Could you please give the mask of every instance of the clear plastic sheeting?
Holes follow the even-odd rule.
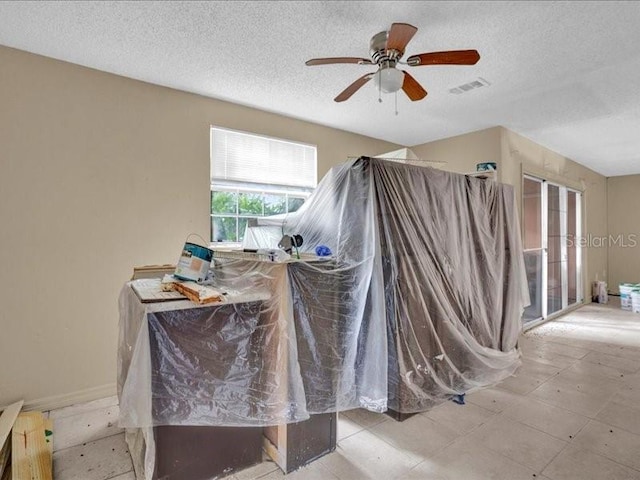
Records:
[[[301,208],[293,214],[258,219],[258,225],[246,229],[246,247],[274,249],[283,234],[303,236],[302,252],[313,253],[317,245],[329,246],[334,255],[311,261],[290,260],[284,263],[215,257],[213,267],[215,287],[228,293],[224,305],[199,306],[187,301],[142,305],[128,284],[120,295],[120,328],[118,388],[120,400],[120,425],[127,428],[136,465],[151,478],[154,458],[153,427],[161,425],[264,426],[303,421],[311,414],[340,411],[360,407],[381,413],[389,408],[401,413],[424,411],[445,399],[496,383],[512,374],[520,364],[517,342],[523,308],[529,300],[512,187],[430,168],[362,157],[332,169]]]
[[[265,426],[301,421],[309,418],[299,370],[296,339],[286,264],[232,260],[217,272],[217,288],[227,293],[227,303],[198,306],[189,301],[177,301],[142,305],[128,284],[122,291],[120,298],[121,326],[118,385],[120,401],[120,426],[130,428],[150,427],[162,425]]]
[[[358,289],[342,288],[344,304],[350,312],[341,320],[362,322],[365,328],[379,329],[380,323],[379,289],[384,291],[383,319],[387,333],[385,340],[388,348],[388,408],[401,413],[424,411],[452,396],[495,384],[512,374],[520,364],[520,354],[516,348],[523,308],[529,301],[513,187],[495,182],[425,167],[364,157],[332,169],[300,211],[287,216],[259,219],[255,234],[248,229],[248,239],[259,247],[273,248],[273,227],[279,227],[284,234],[301,234],[304,238],[303,250],[312,252],[316,245],[328,245],[334,253],[335,263],[350,268],[349,285],[359,285]],[[319,292],[299,273],[293,273],[292,284]],[[358,352],[362,361],[368,361],[366,349]],[[327,283],[336,280],[335,272],[328,272]],[[311,291],[306,298],[322,303]],[[375,353],[384,354],[379,345],[374,345]],[[308,342],[313,343],[314,336],[310,334]],[[259,235],[261,229],[270,235]]]
[[[155,470],[156,448],[153,427],[165,425],[204,426],[269,426],[301,421],[309,418],[299,367],[287,265],[243,260],[217,261],[215,287],[227,294],[225,303],[200,306],[186,300],[143,304],[128,283],[120,293],[120,332],[118,362],[118,392],[120,403],[119,425],[126,428],[126,439],[131,452],[137,477],[151,479]]]

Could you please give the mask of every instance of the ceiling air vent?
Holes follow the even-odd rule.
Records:
[[[489,86],[491,84],[487,80],[479,76],[478,79],[465,84],[460,85],[456,87],[450,89],[449,92],[453,94],[459,94],[464,93],[471,90],[485,86]]]

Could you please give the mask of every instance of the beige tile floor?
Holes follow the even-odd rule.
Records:
[[[614,306],[589,305],[522,335],[523,365],[517,374],[495,387],[469,395],[464,407],[449,402],[399,424],[383,415],[357,410],[339,414],[337,451],[286,477],[306,480],[397,479],[472,480],[476,479],[597,480],[640,479],[640,315],[621,311]],[[118,412],[117,399],[113,397],[49,412],[54,421],[54,471],[56,480],[131,480],[135,478],[122,431],[116,425]],[[231,480],[276,479],[284,476],[271,461],[235,474]]]

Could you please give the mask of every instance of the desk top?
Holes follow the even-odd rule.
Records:
[[[224,302],[213,302],[201,305],[187,299],[182,295],[177,292],[162,292],[160,288],[161,279],[139,279],[129,282],[129,285],[136,294],[139,301],[144,304],[148,313],[156,312],[208,307],[212,307],[229,304],[244,303],[258,301],[267,301],[271,296],[268,291],[256,289],[247,289],[243,291],[221,288],[224,295]],[[157,300],[154,301],[153,295],[157,295]],[[141,294],[146,296],[141,298]]]

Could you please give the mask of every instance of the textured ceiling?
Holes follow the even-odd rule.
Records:
[[[114,2],[74,1],[70,2],[0,2],[0,44],[150,82],[268,110],[409,146],[497,125],[504,126],[608,176],[640,172],[640,2],[308,2]],[[331,100],[355,79],[374,68],[356,65],[305,67],[305,59],[327,56],[367,56],[370,36],[389,27],[392,22],[409,22],[420,29],[407,48],[407,54],[454,49],[478,49],[482,58],[476,66],[432,66],[411,68],[411,73],[429,92],[427,99],[412,104],[402,93],[398,95],[399,116],[394,114],[394,95],[384,95],[380,104],[372,81],[342,105]],[[458,95],[449,93],[450,88],[484,77],[492,85]]]

